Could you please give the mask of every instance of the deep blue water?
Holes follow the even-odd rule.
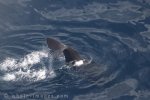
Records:
[[[150,100],[150,4],[149,0],[0,0],[0,100]],[[46,37],[53,37],[74,48],[83,56],[88,57],[92,60],[90,64],[76,68],[61,68],[64,64],[62,59],[55,61],[50,53],[46,43]]]

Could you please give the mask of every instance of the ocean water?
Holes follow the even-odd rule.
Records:
[[[0,0],[0,100],[150,100],[150,0]],[[46,37],[52,37],[61,41],[65,44],[70,46],[77,50],[83,57],[90,59],[91,63],[77,68],[71,68],[64,65],[64,57],[59,57],[56,61],[53,57],[46,43]]]

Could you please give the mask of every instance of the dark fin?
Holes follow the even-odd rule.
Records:
[[[47,38],[47,43],[49,48],[53,50],[63,50],[65,47],[65,45],[56,40],[52,38]]]
[[[69,47],[65,49],[64,48],[63,54],[64,52],[65,59],[68,64],[69,62],[77,60],[77,61],[80,60],[81,60],[81,58],[77,51],[76,52],[73,48]]]

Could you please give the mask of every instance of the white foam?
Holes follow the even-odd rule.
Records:
[[[13,74],[8,73],[6,74],[2,77],[3,80],[8,81],[15,80],[16,78],[17,77]]]
[[[32,81],[36,81],[45,79],[47,76],[48,75],[50,75],[52,77],[56,76],[55,75],[54,71],[52,70],[48,72],[48,70],[46,69],[41,69],[37,70],[29,70],[25,72],[23,71],[18,72],[20,73],[16,72],[13,74],[19,78],[17,79],[26,79]],[[46,73],[53,73],[51,74],[52,75]]]
[[[4,72],[5,72],[5,74],[1,79],[5,81],[14,81],[21,80],[25,79],[31,81],[36,81],[44,79],[47,77],[55,77],[55,73],[52,68],[46,69],[46,66],[44,65],[39,68],[41,69],[36,69],[36,70],[32,68],[31,70],[31,68],[34,64],[38,64],[41,63],[43,58],[48,58],[49,56],[48,51],[44,50],[40,51],[36,51],[29,53],[31,54],[24,55],[26,56],[20,59],[11,58],[7,58],[1,63],[0,64],[0,70]],[[47,67],[51,67],[53,66],[49,66]],[[51,58],[50,58],[51,60],[53,59]]]
[[[26,56],[20,59],[11,58],[7,58],[1,63],[0,64],[0,70],[6,71],[11,70],[13,70],[17,68],[23,68],[32,67],[30,65],[36,64],[40,62],[42,58],[48,57],[48,52],[44,51],[35,51],[31,53],[26,55]]]
[[[5,70],[5,71],[9,69],[13,69],[16,65],[17,63],[16,59],[10,58],[5,58],[7,59],[3,61],[0,65],[0,70]]]
[[[48,57],[48,52],[42,51],[35,51],[37,52],[33,52],[27,55],[23,58],[22,57],[20,64],[19,62],[19,66],[25,67],[26,66],[35,64],[40,62],[41,59],[45,57]]]

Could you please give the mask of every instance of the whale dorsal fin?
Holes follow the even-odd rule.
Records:
[[[66,46],[62,43],[52,38],[47,38],[47,43],[49,48],[55,51],[55,50],[59,50],[63,51],[63,50],[65,47]]]

